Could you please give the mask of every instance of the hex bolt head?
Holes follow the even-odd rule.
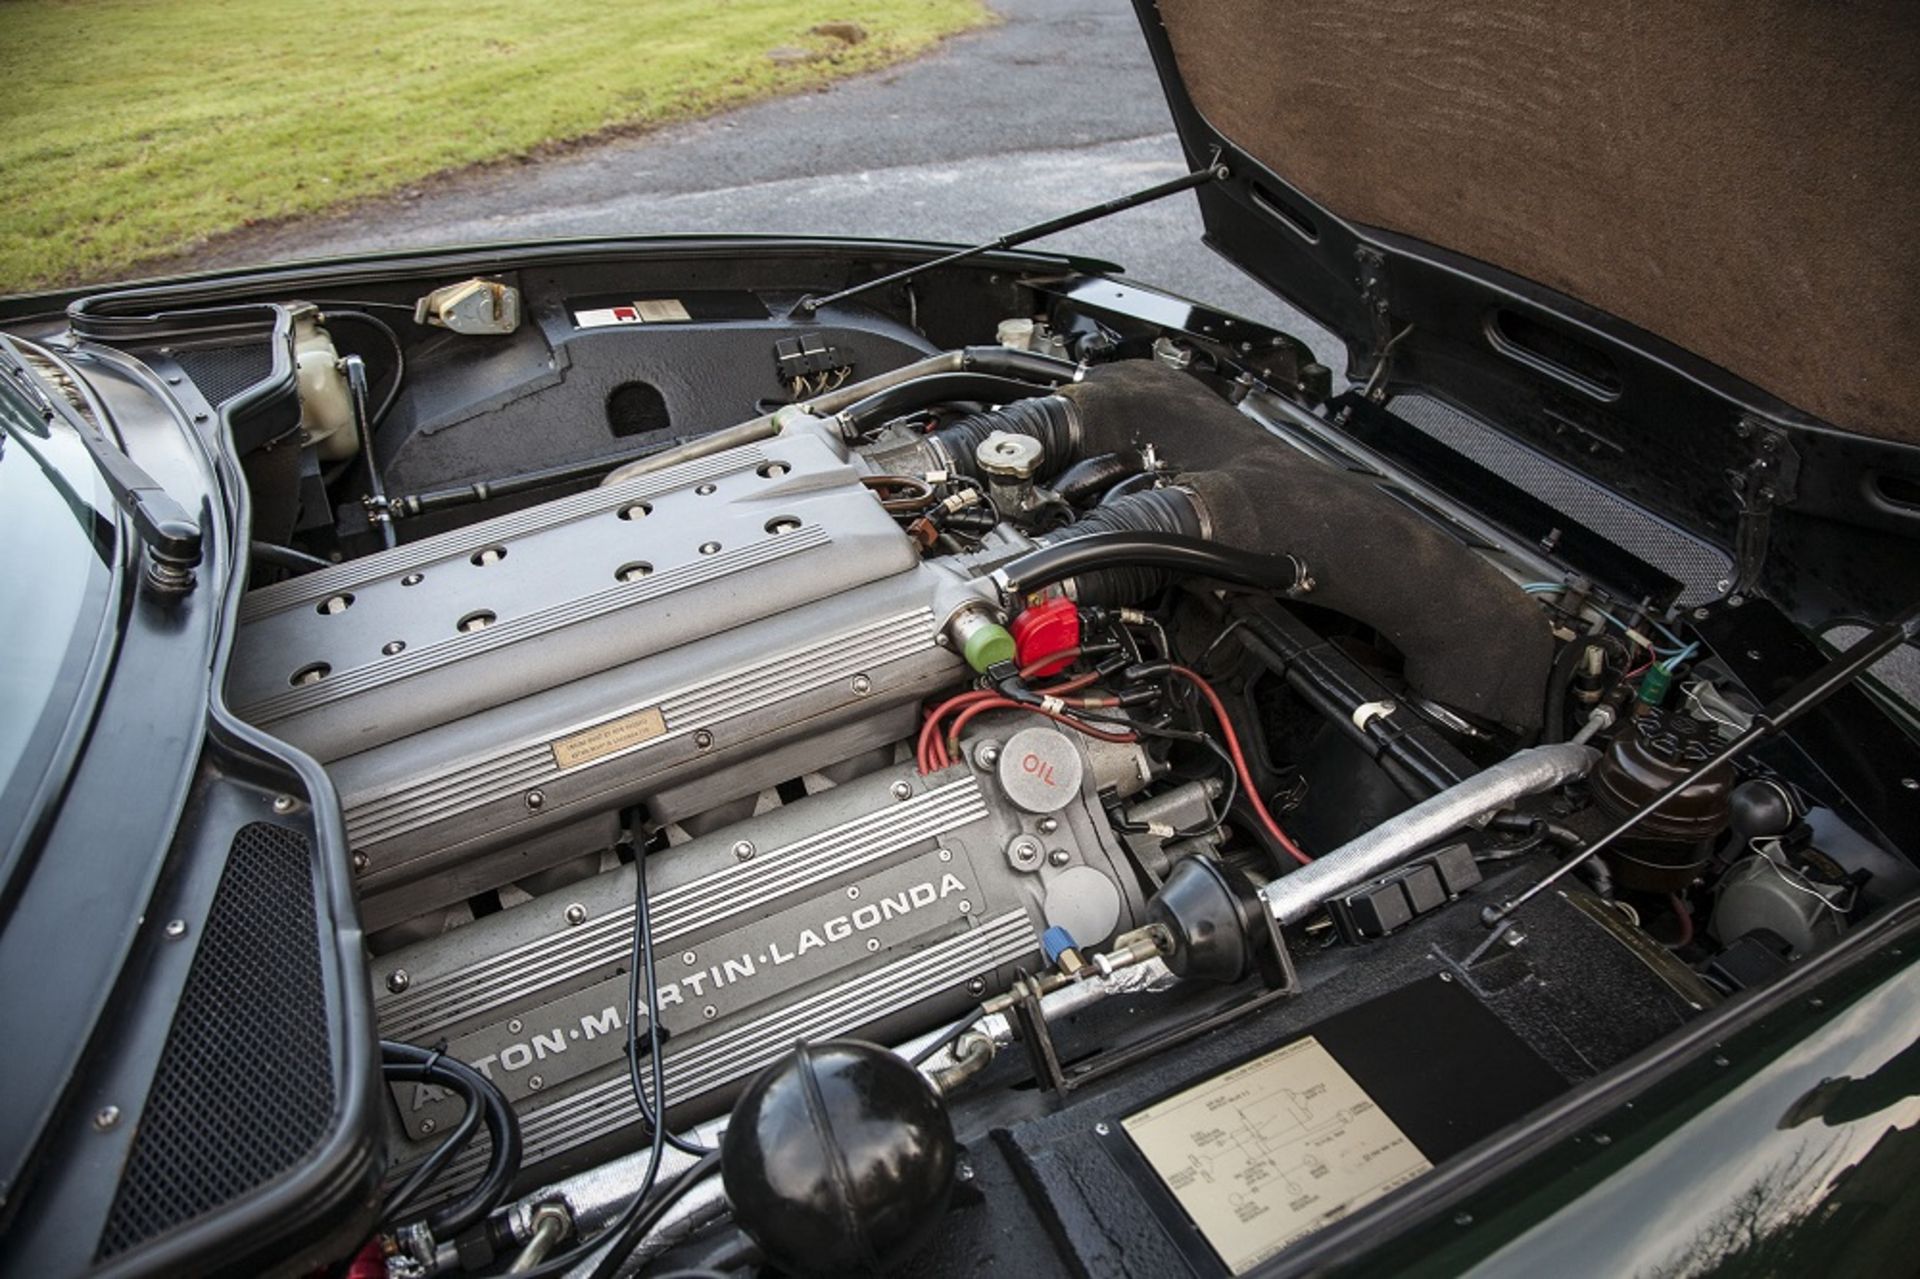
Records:
[[[866,944],[866,948],[870,953],[879,951],[881,943],[878,938],[868,938]]]
[[[1030,836],[1018,836],[1007,845],[1006,854],[1009,864],[1018,871],[1030,871],[1038,868],[1044,859],[1045,853],[1038,841]]]
[[[539,812],[544,806],[545,800],[544,794],[541,790],[535,789],[527,792],[524,798],[525,805],[529,811]]]
[[[971,915],[973,912],[973,904],[968,900],[963,900],[958,903],[958,912],[962,915]]]
[[[866,696],[872,692],[872,681],[866,674],[854,675],[850,683],[852,691],[859,696]]]
[[[356,872],[365,872],[371,863],[367,853],[356,851],[351,854],[350,861],[352,869]]]
[[[983,995],[988,985],[984,978],[976,977],[968,981],[967,988],[970,994],[976,996]]]
[[[1051,834],[1056,832],[1059,827],[1058,819],[1051,816],[1042,818],[1037,824],[1037,830],[1042,834]]]
[[[715,1005],[710,1004],[703,1007],[702,1012],[705,1019],[711,1020],[717,1016],[718,1011]]]
[[[175,918],[166,924],[163,931],[166,938],[170,940],[177,940],[184,937],[188,931],[188,923],[183,919]]]
[[[577,926],[585,922],[588,916],[587,910],[583,904],[577,903],[570,903],[563,912],[563,918],[568,925]]]
[[[1094,1130],[1097,1135],[1104,1137],[1110,1135],[1111,1131],[1110,1125],[1104,1121],[1095,1123]]]
[[[121,1110],[115,1105],[106,1105],[96,1112],[93,1121],[95,1128],[101,1131],[109,1131],[117,1125],[121,1116]]]
[[[518,1034],[523,1030],[524,1024],[522,1020],[518,1018],[508,1020],[507,1027],[509,1033]]]
[[[1069,864],[1071,860],[1071,853],[1065,848],[1055,848],[1048,854],[1048,862],[1055,867],[1063,867]]]
[[[997,763],[1000,753],[1000,748],[996,743],[988,742],[980,745],[975,752],[975,760],[982,768],[990,768]]]
[[[528,1078],[526,1082],[530,1091],[538,1091],[544,1087],[544,1080],[543,1076],[536,1074]]]
[[[396,968],[389,975],[386,981],[387,988],[393,993],[402,993],[410,986],[410,976],[404,968]]]
[[[683,953],[682,958],[683,965],[692,966],[697,962],[697,957],[694,951],[689,950]]]
[[[297,800],[290,794],[279,794],[273,799],[271,807],[273,812],[280,815],[286,815],[292,813],[297,808]]]
[[[891,792],[896,800],[904,801],[912,798],[913,790],[911,783],[903,779],[892,783]]]
[[[751,859],[755,853],[755,847],[750,841],[740,840],[733,845],[732,852],[737,861],[744,862]]]
[[[846,896],[851,900],[858,900],[861,895],[861,888],[857,885],[851,885],[846,890]]]
[[[437,1130],[437,1123],[432,1117],[421,1119],[420,1130],[423,1135],[428,1135]]]
[[[711,748],[713,744],[713,735],[708,731],[703,729],[696,732],[692,737],[697,750],[705,751]]]

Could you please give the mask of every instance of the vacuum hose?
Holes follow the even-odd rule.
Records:
[[[1150,568],[1212,579],[1263,590],[1299,591],[1311,584],[1304,564],[1291,555],[1269,555],[1226,547],[1191,536],[1158,532],[1114,531],[1094,533],[1043,547],[1013,561],[993,573],[1005,598],[1017,599],[1041,588],[1071,580],[1077,585],[1085,574],[1117,568]],[[1069,593],[1084,603],[1083,592],[1070,587]]]

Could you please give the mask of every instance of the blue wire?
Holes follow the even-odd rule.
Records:
[[[1651,625],[1676,646],[1675,648],[1654,648],[1654,653],[1666,655],[1690,652],[1697,649],[1697,645],[1690,644],[1657,619],[1647,618]],[[1538,582],[1524,584],[1522,588],[1529,594],[1560,593],[1569,589],[1565,584]],[[1623,621],[1589,601],[1585,606],[1624,632],[1634,630]]]
[[[1690,643],[1683,649],[1661,663],[1661,667],[1670,674],[1675,670],[1679,663],[1693,655],[1698,649],[1698,643]]]

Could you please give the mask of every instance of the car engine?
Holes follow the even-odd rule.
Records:
[[[338,440],[374,441],[377,415],[324,423],[351,396],[309,395],[303,488],[344,500],[334,516],[264,505],[255,526],[321,532],[257,568],[240,608],[226,696],[242,719],[323,764],[341,803],[388,1071],[389,1191],[422,1207],[488,1199],[487,1249],[549,1251],[562,1234],[626,1227],[618,1208],[665,1167],[707,1171],[725,1134],[733,1214],[774,1265],[819,1269],[777,1239],[797,1200],[740,1179],[780,1167],[769,1090],[797,1068],[887,1091],[854,1040],[908,1057],[940,1098],[1015,1096],[1024,1072],[1053,1097],[1136,1060],[1166,1061],[1282,997],[1333,1014],[1401,981],[1430,990],[1419,1011],[1513,1048],[1496,1116],[1626,1057],[1764,970],[1682,962],[1697,934],[1809,954],[1909,877],[1834,821],[1802,790],[1728,766],[1693,775],[1761,709],[1666,614],[1612,594],[1401,474],[1361,465],[1183,340],[1070,324],[1060,314],[1016,318],[997,343],[926,350],[901,337],[853,379],[853,357],[781,339],[787,394],[751,416],[592,466],[396,498]],[[445,482],[430,349],[399,428],[381,444],[388,481]],[[547,340],[579,369],[627,350],[592,311],[542,306]],[[449,1269],[476,1222],[431,1217],[391,1237],[403,1272]],[[716,1190],[633,1253],[642,1262],[671,1250],[727,1209]],[[541,395],[492,389],[489,410],[504,442],[532,429]],[[1481,921],[1544,888],[1525,958],[1506,957],[1521,932]],[[1510,970],[1469,1001],[1435,963]],[[482,1086],[511,1108],[474,1142]],[[1234,1006],[1195,992],[1247,985],[1266,992]],[[1600,859],[1585,852],[1619,819],[1633,828]],[[326,314],[295,306],[311,348]],[[1686,797],[1653,816],[1654,798],[1679,780]]]

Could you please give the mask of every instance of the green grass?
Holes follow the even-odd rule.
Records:
[[[612,0],[338,0],[309,8],[279,0],[0,0],[0,293],[111,277],[143,258],[181,251],[210,235],[258,221],[291,217],[406,188],[437,172],[532,153],[607,131],[658,125],[888,64],[992,16],[979,0]],[[830,20],[860,23],[869,38],[852,46],[808,31]],[[799,65],[780,65],[766,55],[784,45],[820,55]]]

